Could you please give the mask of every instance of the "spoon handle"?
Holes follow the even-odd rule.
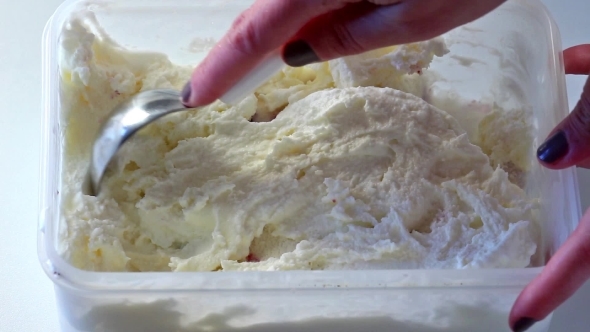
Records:
[[[259,64],[249,73],[220,98],[221,101],[230,105],[234,105],[238,103],[249,94],[253,93],[258,88],[280,71],[285,65],[282,59],[280,50],[276,50]]]

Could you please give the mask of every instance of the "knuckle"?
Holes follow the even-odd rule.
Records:
[[[243,12],[234,22],[230,30],[231,32],[228,38],[230,47],[245,55],[256,55],[260,46],[260,40],[258,31],[256,27],[248,18],[248,12]]]
[[[572,144],[588,144],[590,141],[590,97],[585,92],[576,106],[565,122],[565,130],[569,132],[568,139]]]
[[[241,27],[247,20],[248,12],[248,10],[245,11],[239,14],[233,22],[231,28],[231,30],[237,29]]]
[[[580,143],[588,143],[590,140],[590,95],[584,93],[581,98],[579,102],[574,109],[569,118],[568,124],[574,135],[573,134],[574,139],[582,140],[584,141]]]
[[[333,55],[338,55],[342,56],[347,55],[357,54],[365,51],[365,47],[363,45],[349,28],[349,27],[343,24],[333,24],[330,29],[330,33],[332,36],[332,42],[327,45]]]

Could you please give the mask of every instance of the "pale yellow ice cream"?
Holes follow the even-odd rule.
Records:
[[[87,169],[91,142],[105,116],[118,104],[139,91],[157,88],[182,88],[193,68],[174,66],[164,55],[133,53],[94,37],[76,20],[64,31],[62,43],[61,85],[63,145],[61,254],[78,268],[100,271],[173,271],[354,269],[527,267],[536,250],[536,223],[533,202],[489,156],[519,165],[520,155],[512,156],[503,144],[493,145],[495,130],[487,130],[521,113],[498,113],[497,117],[475,123],[476,128],[462,128],[456,118],[422,100],[429,82],[420,76],[435,56],[442,56],[447,52],[442,39],[380,50],[363,55],[299,68],[288,68],[233,108],[219,102],[207,107],[167,116],[141,131],[125,145],[108,174],[99,197],[83,196],[80,188]],[[467,130],[480,136],[484,150],[471,143]]]

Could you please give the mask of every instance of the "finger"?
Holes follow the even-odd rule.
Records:
[[[588,96],[590,93],[590,89],[587,82],[581,99],[570,116],[568,117],[552,131],[547,141],[539,148],[538,153],[539,158],[542,163],[549,168],[558,169],[576,165],[582,167],[590,168],[590,150],[587,148],[590,136],[590,127],[588,117]],[[566,74],[581,74],[586,75],[590,73],[590,44],[586,44],[576,46],[566,49],[563,53]]]
[[[190,82],[183,91],[183,102],[188,106],[198,106],[208,104],[217,99],[247,73],[251,70],[268,54],[281,46],[312,18],[325,13],[339,8],[345,5],[345,1],[330,1],[296,0],[285,1],[269,0],[258,0],[237,18],[229,31],[210,52],[194,71]]]
[[[349,5],[337,11],[331,12],[313,20],[304,27],[293,39],[299,46],[303,41],[309,46],[299,48],[315,54],[318,59],[327,60],[360,53],[377,48],[426,40],[440,35],[456,27],[476,19],[497,7],[505,1],[499,0],[480,1],[476,6],[471,0],[457,0],[450,6],[445,2],[403,1],[385,6],[378,6],[365,2]],[[287,53],[289,43],[285,50],[285,60],[289,57]],[[302,65],[307,63],[297,63]]]
[[[590,44],[583,44],[585,45],[580,45],[569,48],[563,51],[563,55],[565,67],[565,73],[568,74],[586,75],[590,74]]]
[[[550,134],[548,139],[538,148],[537,153],[538,158],[543,165],[552,169],[558,169],[565,168],[576,165],[585,166],[589,166],[590,154],[590,81],[586,81],[580,100],[573,110]],[[574,69],[584,69],[573,64],[572,65]]]
[[[475,3],[470,0],[457,0],[451,7],[444,1],[425,4],[423,1],[379,0],[364,1],[358,0],[325,1],[303,0],[282,1],[274,0],[258,0],[254,6],[241,15],[228,33],[194,72],[191,81],[183,91],[183,99],[188,106],[195,106],[210,103],[219,97],[257,64],[263,56],[280,47],[290,38],[293,42],[284,47],[283,56],[287,64],[296,66],[321,60],[326,60],[345,55],[358,53],[383,46],[419,41],[434,37],[481,16],[503,3],[506,0],[486,0]],[[372,14],[347,16],[348,22],[333,27],[327,21],[313,29],[308,26],[302,36],[323,36],[330,39],[330,30],[336,32],[335,43],[326,42],[327,49],[339,43],[345,46],[350,41],[352,51],[332,52],[323,50],[321,38],[316,38],[314,43],[320,51],[319,56],[311,45],[305,41],[291,38],[311,20],[318,24],[321,20],[316,18],[346,6],[363,9],[372,8],[376,10],[359,11]],[[345,39],[348,31],[359,34],[367,40],[364,47],[357,48],[354,41],[362,38]],[[387,36],[398,36],[388,40]],[[355,12],[348,8],[348,13]]]
[[[526,323],[530,324],[534,321],[539,321],[545,318],[575,292],[590,276],[590,208],[585,214],[574,232],[566,242],[550,260],[539,276],[528,285],[521,293],[517,299],[511,311],[509,321],[512,328],[516,331]]]

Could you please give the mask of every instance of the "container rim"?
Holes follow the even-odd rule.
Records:
[[[278,271],[224,272],[220,273],[210,272],[93,272],[75,268],[59,255],[52,244],[53,226],[59,207],[53,205],[51,188],[58,188],[56,177],[49,176],[58,166],[59,161],[49,162],[49,157],[56,154],[59,144],[54,133],[59,131],[58,124],[50,121],[56,118],[58,110],[58,94],[51,89],[58,86],[57,55],[59,32],[68,15],[79,5],[103,3],[111,1],[65,0],[46,23],[42,39],[42,125],[40,167],[41,178],[39,204],[38,257],[44,271],[56,285],[80,291],[96,292],[197,291],[239,291],[285,289],[294,290],[343,288],[347,290],[377,288],[454,288],[459,287],[522,288],[539,274],[543,268],[502,269],[436,270],[354,270],[340,271]],[[540,0],[512,0],[539,12],[540,17],[548,22],[551,51],[549,62],[554,71],[550,73],[557,83],[558,95],[566,96],[560,33],[551,15]],[[574,199],[570,204],[573,216],[579,220],[581,213],[577,176],[575,169],[560,170],[574,190]],[[567,98],[562,98],[560,106],[568,110]]]

